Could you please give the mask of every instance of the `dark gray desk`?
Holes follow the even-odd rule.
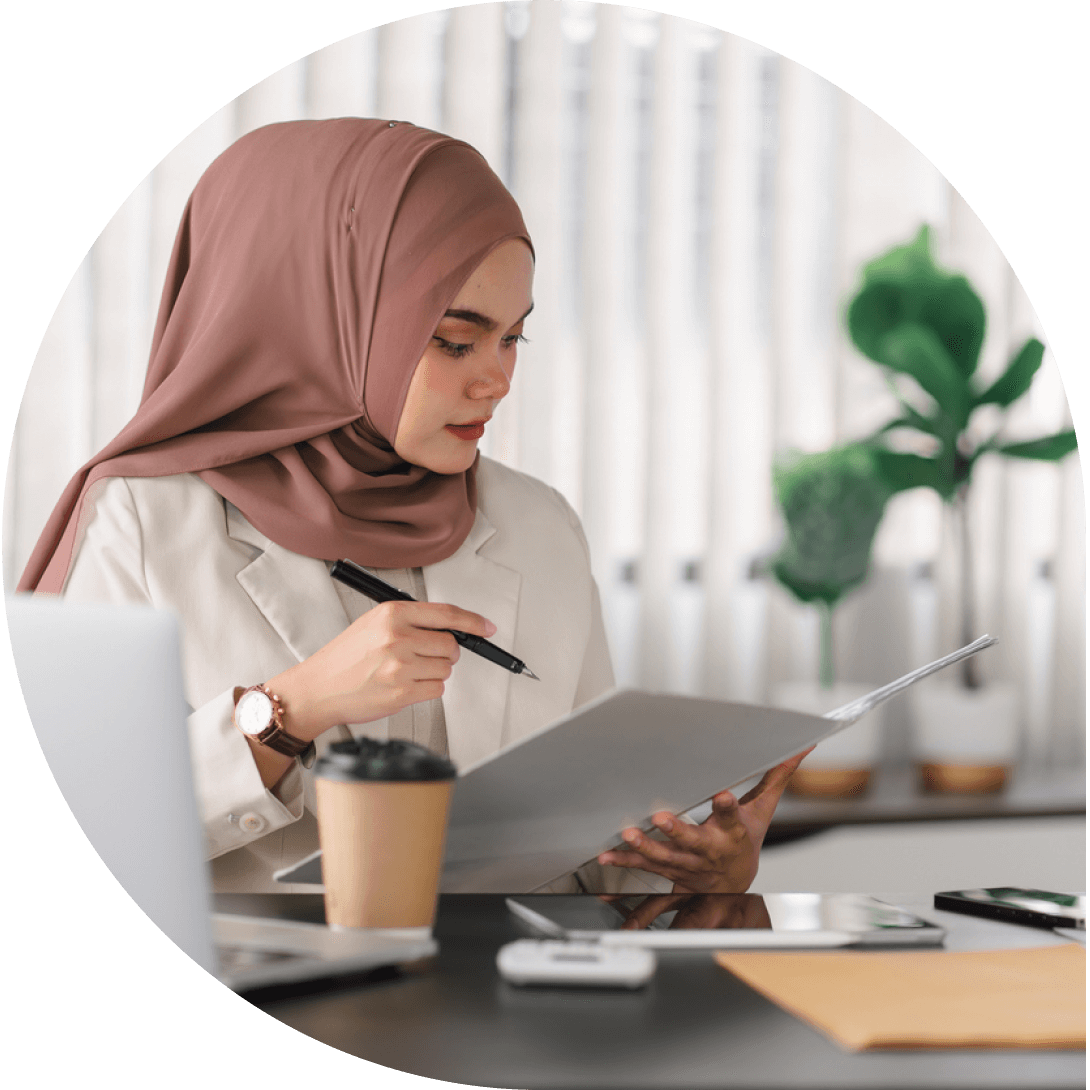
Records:
[[[299,1031],[343,1051],[389,1067],[440,1080],[482,1086],[537,1088],[703,1088],[821,1090],[860,1088],[992,1088],[1068,1090],[1085,1086],[1084,1053],[1073,1051],[920,1052],[847,1054],[715,965],[708,953],[660,953],[658,972],[648,988],[636,993],[515,989],[499,979],[493,960],[499,945],[525,935],[497,895],[442,896],[436,930],[440,955],[412,968],[303,995],[253,998],[268,1013]],[[1064,942],[1055,934],[931,910],[929,895],[898,896],[891,898],[942,923],[950,932],[946,948],[957,950],[1040,945]],[[264,897],[219,897],[216,908],[227,911],[259,911],[321,920],[321,899],[301,894]]]

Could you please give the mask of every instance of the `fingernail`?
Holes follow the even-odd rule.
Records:
[[[485,620],[485,624],[486,636],[490,637],[495,634],[497,630],[497,626],[490,621]]]
[[[654,820],[657,827],[665,831],[668,831],[673,828],[673,821],[668,817],[661,817]]]
[[[635,830],[626,830],[622,837],[628,844],[636,844],[639,840],[639,833]]]
[[[607,853],[598,856],[598,862],[603,865],[609,865],[614,861],[611,855]]]

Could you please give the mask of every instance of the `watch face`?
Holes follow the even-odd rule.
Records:
[[[273,705],[268,695],[258,689],[243,694],[236,707],[235,719],[238,726],[246,735],[257,736],[273,722]]]

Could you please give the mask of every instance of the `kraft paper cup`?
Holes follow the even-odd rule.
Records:
[[[416,744],[397,740],[382,742],[367,740],[333,743],[315,767],[317,808],[327,923],[335,927],[372,928],[430,928],[434,921],[449,809],[456,773],[453,763]]]

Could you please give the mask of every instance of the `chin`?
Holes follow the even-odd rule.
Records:
[[[455,454],[436,455],[425,462],[419,462],[423,467],[441,475],[457,475],[466,472],[474,463],[478,450],[474,447],[468,452],[459,452]]]

